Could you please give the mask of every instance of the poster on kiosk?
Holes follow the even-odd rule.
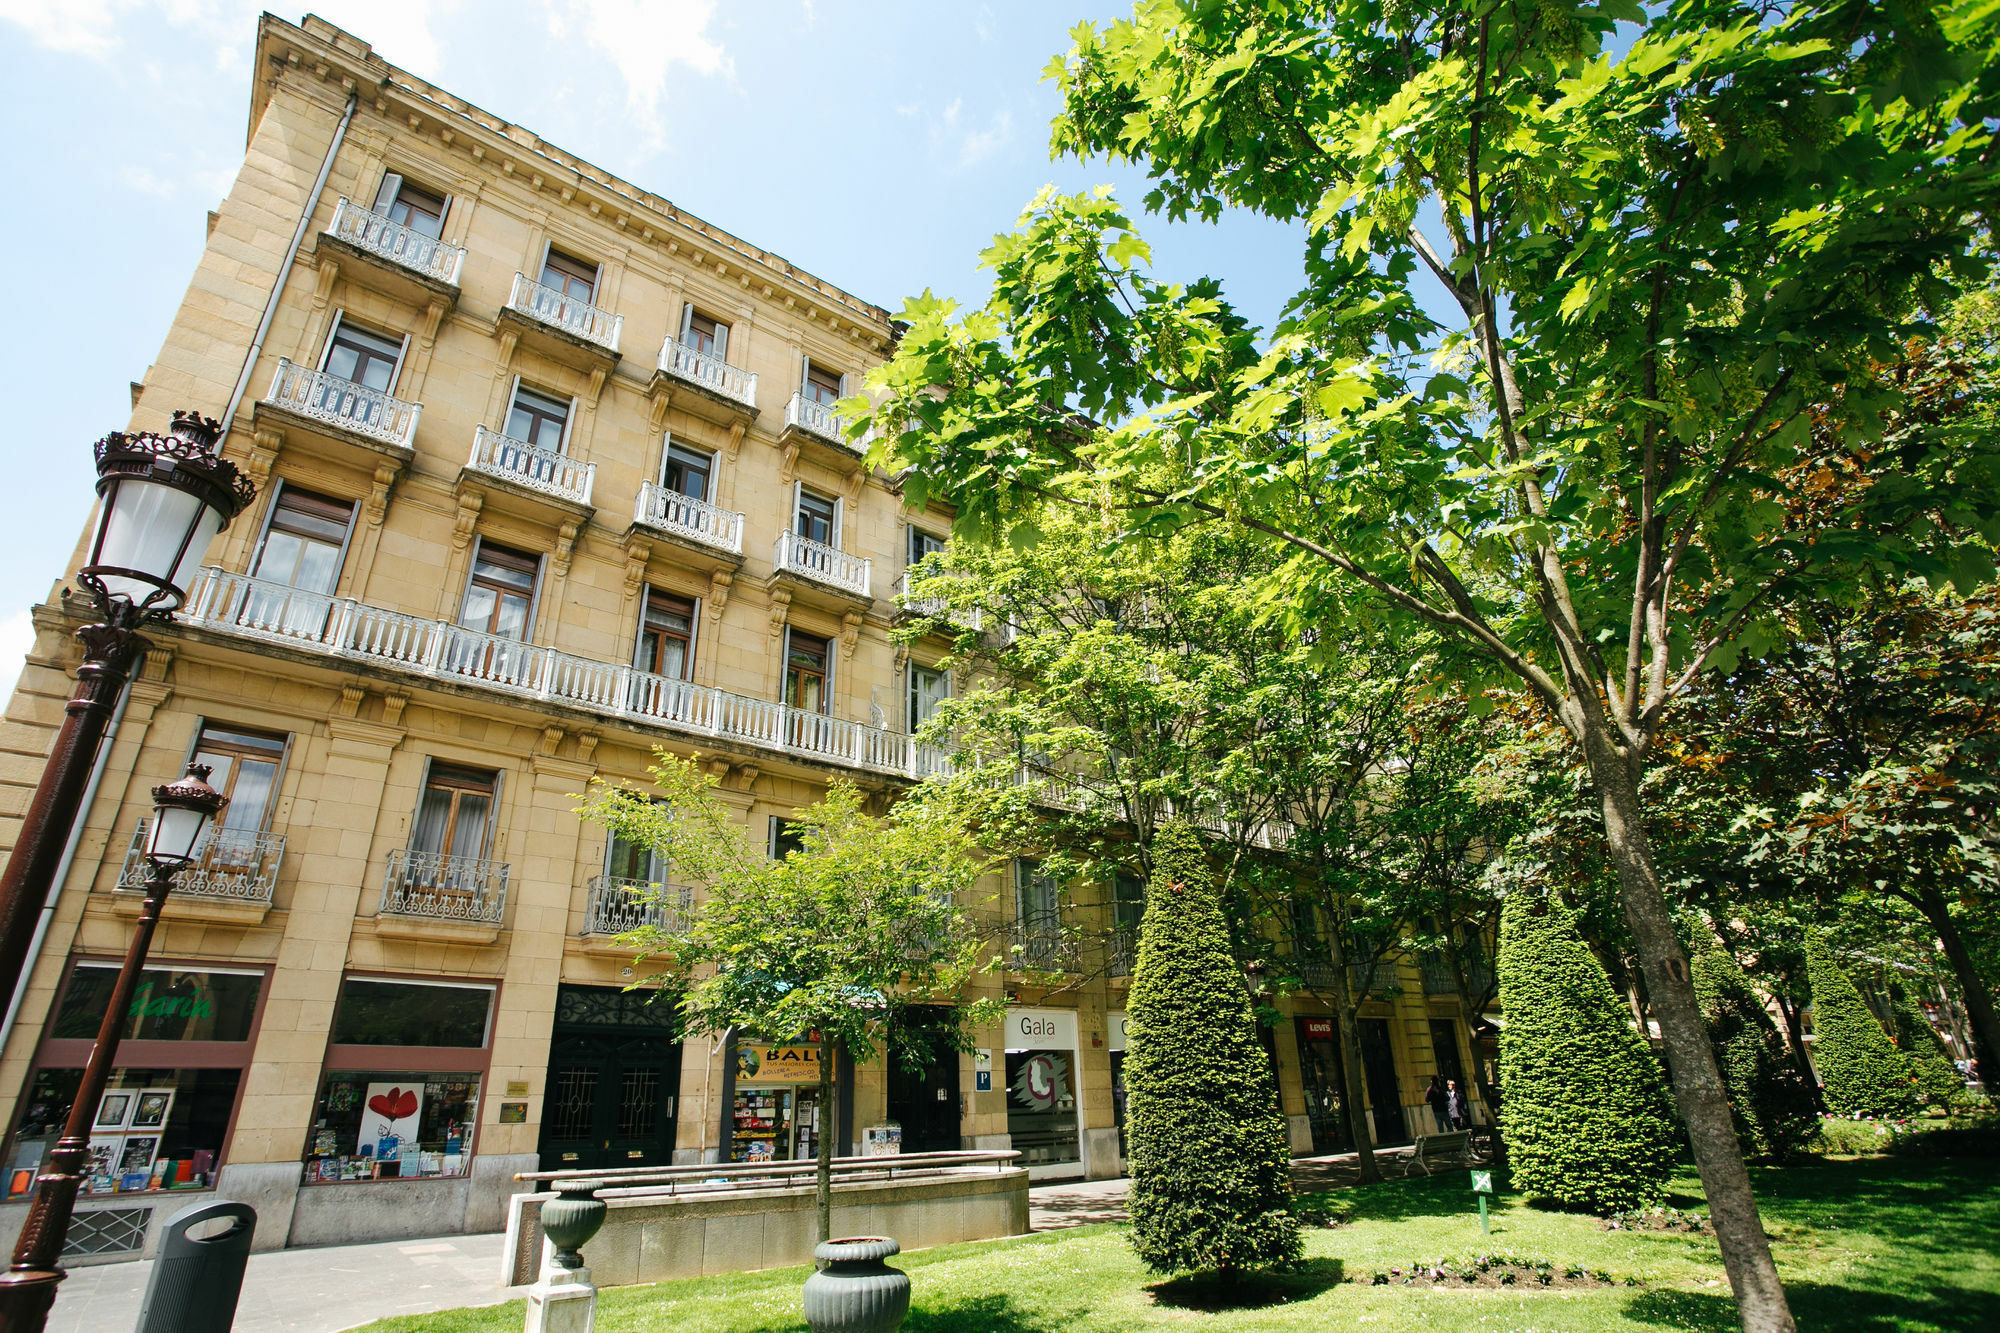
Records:
[[[1033,1179],[1070,1178],[1084,1175],[1080,1133],[1078,1020],[1075,1011],[1047,1009],[1011,1009],[1006,1014],[1005,1090],[1011,1143]]]

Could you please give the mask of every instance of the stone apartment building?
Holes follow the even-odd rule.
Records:
[[[258,36],[247,152],[156,362],[133,387],[132,429],[159,429],[182,406],[225,418],[228,454],[258,483],[257,502],[217,539],[177,626],[160,631],[113,725],[0,1057],[7,1180],[0,1239],[18,1229],[34,1170],[60,1130],[141,895],[134,847],[154,786],[200,755],[231,800],[208,852],[171,899],[94,1138],[95,1170],[71,1237],[75,1254],[133,1255],[180,1205],[216,1191],[258,1206],[260,1247],[496,1229],[517,1170],[804,1156],[822,1131],[851,1153],[870,1123],[899,1121],[905,1149],[1017,1147],[1039,1177],[1119,1172],[1124,985],[1119,957],[1053,994],[1010,972],[990,983],[1011,1005],[1003,1026],[921,1076],[838,1060],[835,1105],[816,1106],[817,1049],[669,1039],[614,938],[655,908],[631,896],[672,874],[573,813],[590,779],[642,779],[653,746],[702,755],[753,841],[782,852],[788,815],[842,776],[885,796],[942,762],[909,734],[953,683],[934,665],[945,645],[896,646],[901,572],[943,542],[949,511],[913,508],[842,439],[831,405],[888,353],[897,332],[887,312],[388,63],[357,38],[311,16],[299,26],[265,15]],[[1411,959],[1373,980],[1367,1070],[1379,1137],[1414,1133],[1428,1075],[1475,1059],[1456,1001]],[[38,638],[5,719],[0,844],[9,844],[68,694],[76,623],[59,588],[34,613]],[[1328,1020],[1304,1005],[1273,1043],[1298,1151],[1339,1147]],[[992,887],[1031,958],[1039,922],[1076,910],[1129,926],[1134,901],[1067,909],[1023,861]]]

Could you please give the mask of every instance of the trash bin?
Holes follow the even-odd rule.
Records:
[[[229,1200],[192,1205],[178,1212],[166,1224],[138,1320],[136,1333],[228,1333],[234,1316],[254,1234],[256,1212],[250,1205]],[[191,1237],[188,1231],[217,1220],[235,1224],[202,1238]]]

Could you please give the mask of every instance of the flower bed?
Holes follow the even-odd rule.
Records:
[[[1707,1216],[1698,1212],[1670,1207],[1654,1207],[1648,1209],[1619,1212],[1602,1220],[1605,1230],[1693,1232],[1704,1232],[1710,1230]]]
[[[1560,1265],[1546,1259],[1512,1256],[1484,1255],[1466,1259],[1426,1261],[1374,1272],[1372,1286],[1398,1285],[1442,1289],[1491,1290],[1503,1289],[1526,1290],[1593,1288],[1640,1285],[1638,1277],[1575,1265]]]

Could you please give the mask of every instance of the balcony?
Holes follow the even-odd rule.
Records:
[[[391,279],[391,293],[410,298],[413,288],[451,300],[456,298],[465,249],[425,235],[355,203],[343,196],[338,199],[332,223],[320,240],[322,245],[357,259]],[[416,303],[428,304],[427,298]]]
[[[501,318],[515,324],[523,334],[535,336],[545,349],[559,352],[565,349],[583,353],[588,366],[595,367],[618,360],[623,318],[515,272],[508,301],[501,311]]]
[[[271,905],[274,887],[283,858],[287,838],[281,834],[213,827],[200,844],[193,862],[179,872],[168,904],[197,902],[249,909],[259,919]],[[144,817],[137,822],[117,883],[117,890],[143,893],[148,883],[148,866],[143,854],[150,821]]]
[[[865,601],[870,599],[870,560],[849,555],[836,548],[786,531],[778,536],[774,545],[773,566],[774,574],[794,576]]]
[[[713,355],[682,343],[670,335],[664,342],[659,357],[655,387],[670,390],[686,387],[695,391],[673,399],[674,404],[705,420],[724,425],[753,421],[756,413],[757,374],[730,365]]]
[[[263,404],[300,420],[309,427],[319,426],[370,446],[384,446],[400,458],[413,449],[415,432],[422,409],[421,404],[408,403],[377,390],[281,359]]]
[[[379,910],[382,915],[474,928],[485,927],[490,938],[503,921],[510,868],[507,863],[478,858],[396,848],[389,853]]]
[[[634,510],[634,524],[682,543],[737,557],[741,556],[744,515],[671,490],[649,480],[642,485]]]
[[[953,626],[975,632],[982,630],[983,618],[980,609],[976,607],[953,610],[947,598],[936,596],[915,597],[908,594],[907,587],[910,570],[896,578],[894,598],[899,614],[908,618],[940,622],[940,626]]]
[[[847,421],[826,406],[795,391],[787,403],[783,425],[777,437],[778,446],[789,455],[798,455],[838,472],[851,475],[862,468],[864,450],[846,441],[843,434]]]
[[[686,888],[674,889],[661,882],[602,875],[590,878],[587,891],[585,935],[600,937],[623,935],[642,928],[650,928],[669,935],[683,934],[689,927],[692,909],[691,893]]]
[[[1139,941],[1138,929],[1135,925],[1115,928],[1107,941],[1107,975],[1114,978],[1131,976],[1135,965]]]
[[[507,483],[516,488],[584,510],[590,507],[595,475],[595,463],[581,463],[560,452],[544,449],[482,427],[478,426],[466,470]]]
[[[1009,926],[1008,937],[1009,954],[1008,971],[1072,972],[1077,970],[1075,941],[1064,934],[1059,916],[1054,913],[1034,913],[1014,920]]]
[[[557,705],[690,738],[721,739],[786,756],[912,779],[951,770],[947,755],[906,735],[636,670],[628,665],[601,662],[323,594],[304,592],[283,584],[209,568],[203,571],[178,619],[190,627],[324,657],[351,667],[369,667],[413,680],[455,683],[544,706]]]

